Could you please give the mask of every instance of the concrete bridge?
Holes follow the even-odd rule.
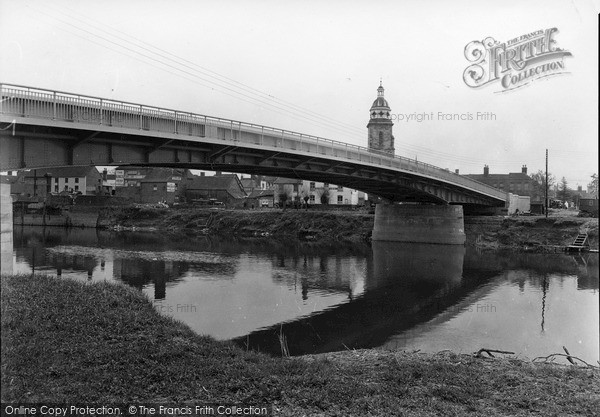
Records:
[[[75,94],[6,84],[0,84],[0,171],[73,165],[135,165],[186,168],[288,177],[331,183],[360,190],[392,202],[433,204],[439,207],[428,207],[426,224],[439,226],[447,220],[446,214],[439,217],[436,213],[449,213],[450,217],[459,217],[462,226],[462,206],[503,207],[507,199],[505,192],[441,168],[406,158],[379,153],[355,145],[270,127],[186,112]],[[385,234],[389,231],[389,220],[410,206],[378,206],[378,219],[386,219],[379,229]],[[409,224],[421,223],[423,214],[409,215]],[[412,204],[409,211],[422,210]],[[379,234],[376,220],[374,238]],[[462,229],[459,224],[450,228]]]

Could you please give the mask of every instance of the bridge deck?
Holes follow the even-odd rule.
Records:
[[[390,156],[371,151],[366,148],[346,143],[271,127],[180,111],[69,93],[3,84],[0,87],[0,122],[9,123],[14,120],[18,124],[52,126],[64,129],[77,129],[91,131],[123,133],[141,136],[217,144],[238,148],[244,148],[304,156],[307,161],[312,157],[322,160],[338,161],[381,170],[408,174],[425,180],[429,179],[481,196],[497,205],[506,200],[506,193],[490,186],[429,164],[398,156]],[[3,155],[0,159],[0,170],[15,168],[15,155]],[[9,133],[5,129],[3,137]]]

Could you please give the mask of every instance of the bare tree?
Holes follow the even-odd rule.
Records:
[[[588,184],[588,187],[592,193],[595,193],[597,197],[598,195],[598,176],[595,172],[592,176],[591,174],[592,181]]]
[[[283,211],[285,211],[287,205],[287,201],[289,198],[288,190],[284,189],[280,191],[279,196],[278,194],[280,204],[283,206]]]
[[[535,200],[544,201],[545,197],[546,183],[546,175],[544,171],[538,170],[537,172],[530,175],[530,176],[534,182],[533,185],[533,189],[531,193],[531,197]],[[554,186],[555,182],[554,176],[552,174],[548,174],[548,178],[549,190]]]
[[[568,185],[567,181],[565,177],[562,177],[559,187],[559,193],[561,200],[565,201],[569,199],[569,192]]]
[[[319,194],[319,199],[321,200],[321,204],[329,204],[329,188],[323,188],[323,192],[322,190]]]
[[[303,185],[300,191],[300,195],[303,201],[306,208],[307,210],[308,208],[308,202],[310,198],[310,192],[309,187],[308,187],[305,185]]]

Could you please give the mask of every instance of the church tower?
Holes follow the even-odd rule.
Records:
[[[394,138],[392,132],[393,123],[391,120],[391,110],[384,96],[384,89],[380,81],[380,85],[377,90],[377,97],[370,109],[370,119],[367,126],[368,130],[368,149],[375,151],[392,155],[393,156],[395,152],[394,143]]]

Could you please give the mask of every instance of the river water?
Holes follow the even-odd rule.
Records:
[[[433,353],[448,349],[461,353],[471,353],[483,347],[511,351],[520,357],[529,359],[563,352],[563,345],[574,355],[593,364],[599,359],[599,278],[597,254],[504,254],[480,252],[466,247],[375,242],[350,246],[323,247],[291,241],[231,240],[210,238],[168,237],[159,234],[121,233],[87,229],[18,227],[14,230],[12,268],[15,273],[46,273],[86,281],[114,281],[137,288],[152,300],[157,310],[182,321],[198,333],[209,335],[220,340],[232,340],[242,347],[280,355],[282,334],[292,355],[372,347]]]

